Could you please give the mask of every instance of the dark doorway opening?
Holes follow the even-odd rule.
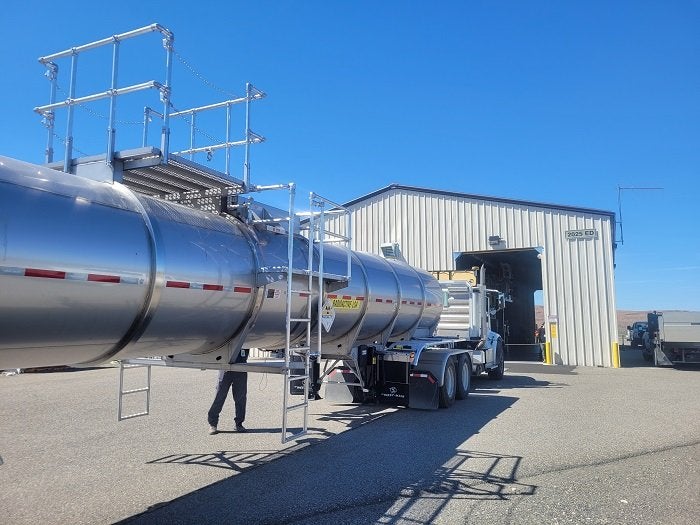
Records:
[[[542,346],[535,339],[536,326],[534,296],[536,291],[542,290],[542,270],[540,257],[541,249],[535,248],[523,249],[491,250],[483,252],[462,252],[456,256],[456,270],[470,270],[475,267],[485,267],[485,283],[487,287],[504,293],[506,300],[506,307],[497,313],[490,328],[503,336],[506,347],[506,360],[542,361]]]

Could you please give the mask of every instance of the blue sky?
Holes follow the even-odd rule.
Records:
[[[252,128],[268,139],[252,151],[252,179],[257,184],[296,181],[300,195],[312,190],[342,203],[394,182],[439,189],[618,211],[618,187],[664,187],[663,191],[623,191],[624,245],[617,250],[617,302],[620,309],[700,309],[700,148],[700,1],[552,1],[368,2],[312,1],[198,2],[185,8],[174,2],[127,0],[108,4],[78,0],[62,6],[29,0],[3,6],[3,31],[0,35],[0,108],[2,116],[0,154],[41,163],[46,135],[32,107],[48,103],[48,85],[37,57],[157,22],[174,31],[176,51],[210,82],[233,94],[242,94],[247,80],[264,90],[269,97],[253,106]],[[120,84],[163,78],[164,60],[158,38],[152,35],[122,46]],[[221,100],[226,96],[206,86],[177,59],[174,72],[173,101],[179,109]],[[81,62],[78,95],[108,88],[110,57],[103,52]],[[94,115],[77,110],[77,123],[92,131],[75,145],[87,154],[104,152],[106,122]],[[117,117],[127,122],[139,120],[143,102],[136,95],[131,103],[119,103]],[[119,127],[118,147],[139,146],[140,128],[126,124]],[[214,137],[224,136],[221,119],[201,124]],[[68,62],[62,62],[60,81],[64,90],[68,87]],[[241,152],[234,156],[234,175],[240,176]],[[244,129],[241,112],[234,114],[234,129]],[[93,112],[106,115],[106,105],[95,104]],[[57,133],[65,134],[59,119]]]

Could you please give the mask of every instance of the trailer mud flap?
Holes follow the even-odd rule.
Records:
[[[343,367],[339,367],[333,369],[328,376],[328,380],[325,383],[325,396],[326,400],[332,403],[343,404],[347,404],[355,402],[361,402],[364,394],[359,386],[359,380],[350,368]]]
[[[379,393],[379,401],[384,404],[395,405],[401,405],[405,406],[408,405],[409,394],[408,387],[405,383],[386,382],[382,387]]]
[[[409,408],[424,409],[438,409],[439,403],[439,386],[435,377],[429,372],[411,372],[409,376],[409,402],[408,404]]]

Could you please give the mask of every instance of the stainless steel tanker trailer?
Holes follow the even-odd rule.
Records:
[[[236,200],[224,217],[135,192],[121,184],[99,182],[0,156],[0,369],[62,365],[85,366],[156,355],[162,365],[228,369],[285,373],[290,384],[304,382],[306,392],[324,378],[332,397],[340,386],[357,401],[372,399],[423,408],[445,407],[468,394],[471,373],[489,368],[493,377],[503,374],[503,352],[501,338],[488,330],[486,305],[475,318],[475,304],[485,305],[480,290],[465,283],[440,284],[433,276],[400,261],[352,251],[338,245],[310,242],[309,238],[259,218],[251,201]],[[287,359],[235,364],[242,351],[253,348],[284,352]],[[295,356],[323,358],[330,365],[323,377],[313,377],[313,370],[295,368]],[[462,320],[456,325],[447,314]]]

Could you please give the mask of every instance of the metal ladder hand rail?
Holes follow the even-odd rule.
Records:
[[[285,365],[283,398],[282,431],[281,440],[283,444],[302,437],[308,433],[309,384],[310,372],[310,363],[311,303],[313,276],[309,270],[308,275],[308,283],[305,295],[307,305],[305,318],[297,318],[292,316],[293,277],[295,274],[293,261],[294,247],[294,211],[295,185],[290,183],[289,189],[288,244],[287,283],[287,290],[285,312]],[[291,339],[292,323],[304,323],[306,328],[306,343],[303,350],[299,348],[295,349],[291,348]],[[290,412],[303,409],[302,429],[297,432],[290,432],[288,417]],[[296,404],[291,404],[290,399],[292,383],[303,382],[303,401]],[[300,374],[292,373],[290,366],[293,355],[303,354],[304,366],[304,372]],[[312,270],[312,260],[308,261],[308,269]]]

